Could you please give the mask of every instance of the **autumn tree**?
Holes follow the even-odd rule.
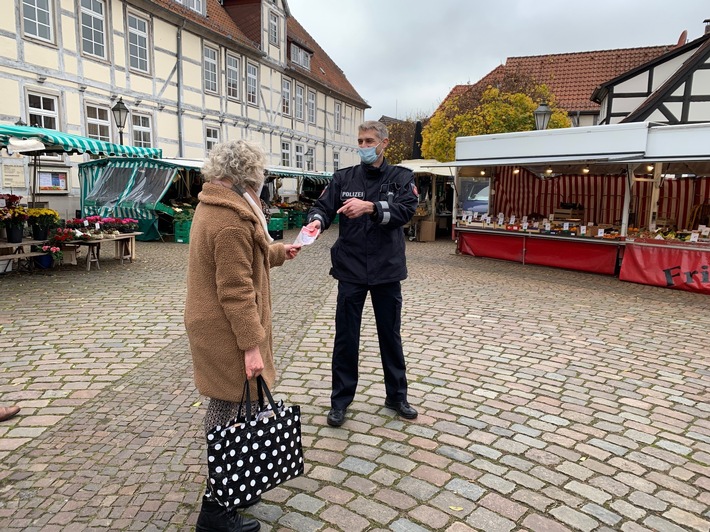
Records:
[[[415,129],[416,125],[415,121],[407,120],[393,122],[388,124],[389,144],[386,155],[389,164],[398,164],[403,160],[407,160],[412,158],[413,145]]]
[[[540,101],[546,101],[553,112],[548,129],[570,127],[571,123],[566,111],[556,106],[554,96],[544,84],[533,86],[523,86],[524,92],[507,92],[497,87],[489,87],[481,93],[477,102],[474,94],[465,94],[446,101],[431,118],[423,131],[422,153],[425,158],[433,158],[443,162],[455,160],[455,143],[457,137],[530,130],[534,129],[534,111],[538,106]]]

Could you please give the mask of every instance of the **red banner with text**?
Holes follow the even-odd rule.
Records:
[[[681,249],[673,247],[635,245],[631,243],[627,243],[619,276],[620,280],[650,285],[701,293],[710,295],[710,250],[706,251],[694,249]]]

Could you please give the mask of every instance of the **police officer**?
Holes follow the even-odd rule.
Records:
[[[332,360],[332,382],[331,409],[327,417],[328,424],[336,427],[344,424],[346,411],[353,399],[357,388],[360,332],[363,307],[369,291],[371,297],[376,323],[386,391],[385,406],[396,411],[402,418],[415,419],[419,413],[408,404],[406,369],[400,334],[402,299],[400,282],[407,277],[403,226],[411,219],[419,202],[412,171],[402,167],[389,165],[383,155],[389,143],[387,128],[381,122],[367,121],[359,126],[358,143],[361,164],[337,171],[329,185],[307,214],[308,228],[327,230],[336,215],[340,213],[339,236],[331,250],[331,275],[339,281],[335,322],[336,330]]]

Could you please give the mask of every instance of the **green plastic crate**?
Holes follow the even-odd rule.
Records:
[[[277,218],[282,220],[283,227],[281,228],[285,230],[289,228],[289,222],[288,213],[281,210],[281,212],[277,214],[276,213],[272,214],[272,218],[271,219]]]
[[[305,219],[305,213],[300,211],[291,211],[289,214],[289,224],[291,228],[300,228],[304,225]]]
[[[174,224],[174,236],[175,242],[180,243],[189,243],[189,238],[191,225],[191,221],[175,221]]]
[[[284,219],[282,218],[277,218],[272,216],[268,224],[268,230],[271,231],[283,231],[284,227]]]

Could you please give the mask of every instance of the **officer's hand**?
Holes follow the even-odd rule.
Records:
[[[321,228],[321,224],[320,220],[316,219],[313,220],[313,221],[306,226],[307,227],[309,231],[313,231],[317,229],[320,230]]]
[[[356,218],[365,215],[371,215],[374,211],[374,204],[369,201],[365,201],[355,198],[349,198],[344,202],[342,207],[336,212],[344,215],[348,218]]]

